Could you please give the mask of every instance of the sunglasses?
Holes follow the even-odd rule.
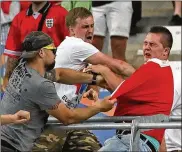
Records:
[[[54,55],[56,55],[57,49],[57,48],[51,45],[49,45],[42,48],[52,51]]]

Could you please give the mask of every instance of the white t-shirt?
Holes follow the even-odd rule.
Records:
[[[55,68],[68,68],[73,69],[79,71],[83,70],[87,65],[88,63],[84,62],[86,61],[84,60],[100,51],[92,45],[83,41],[82,39],[73,37],[66,37],[66,39],[58,46],[56,56],[55,62],[56,60]],[[63,100],[68,106],[72,108],[76,107],[79,102],[79,100],[81,97],[80,95],[78,98],[78,87],[75,85],[68,85],[57,83],[55,83],[55,88],[56,86],[57,93],[61,100]]]
[[[173,103],[171,111],[171,115],[175,116],[176,115],[181,115],[181,84],[181,67],[175,65],[171,65],[172,70],[173,74],[174,82],[174,96]],[[166,143],[167,151],[177,150],[181,150],[181,129],[166,129],[165,134],[165,139]]]

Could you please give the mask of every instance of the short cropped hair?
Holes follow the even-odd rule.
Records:
[[[77,7],[75,8],[74,8],[68,12],[67,16],[66,17],[66,26],[68,27],[77,25],[76,24],[76,19],[78,18],[82,18],[80,19],[86,18],[90,16],[93,16],[91,12],[87,9],[83,7]]]
[[[173,42],[173,38],[171,33],[166,27],[160,26],[153,26],[155,27],[151,27],[151,28],[149,32],[150,33],[154,33],[163,35],[162,36],[161,42],[162,40],[161,44],[162,43],[164,47],[169,47],[171,50]]]

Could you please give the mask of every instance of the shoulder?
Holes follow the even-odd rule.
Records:
[[[81,49],[88,50],[100,51],[96,48],[96,47],[89,43],[82,41],[81,40],[78,44],[77,42],[75,46]]]
[[[26,17],[27,11],[28,10],[23,10],[21,11],[15,16],[20,17]]]
[[[52,5],[50,9],[51,11],[49,12],[55,13],[55,16],[57,14],[59,16],[63,15],[67,15],[68,11],[66,9],[59,5],[53,5],[53,7]]]
[[[143,70],[146,71],[151,71],[155,70],[155,69],[160,67],[157,63],[153,62],[148,62],[144,63],[143,65],[141,65],[139,69],[135,71]]]
[[[14,17],[13,21],[16,20],[21,20],[25,18],[26,16],[26,10],[24,10],[20,12]]]

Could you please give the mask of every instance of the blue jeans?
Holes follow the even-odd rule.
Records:
[[[99,148],[99,152],[116,152],[114,151],[123,152],[128,152],[130,147],[130,140],[131,134],[127,134],[129,135],[116,135],[111,138],[107,139],[104,144],[104,145],[100,150]],[[142,140],[140,138],[139,145],[139,151],[142,152],[140,151],[150,152],[152,151],[148,145]],[[117,137],[120,136],[120,138]]]

